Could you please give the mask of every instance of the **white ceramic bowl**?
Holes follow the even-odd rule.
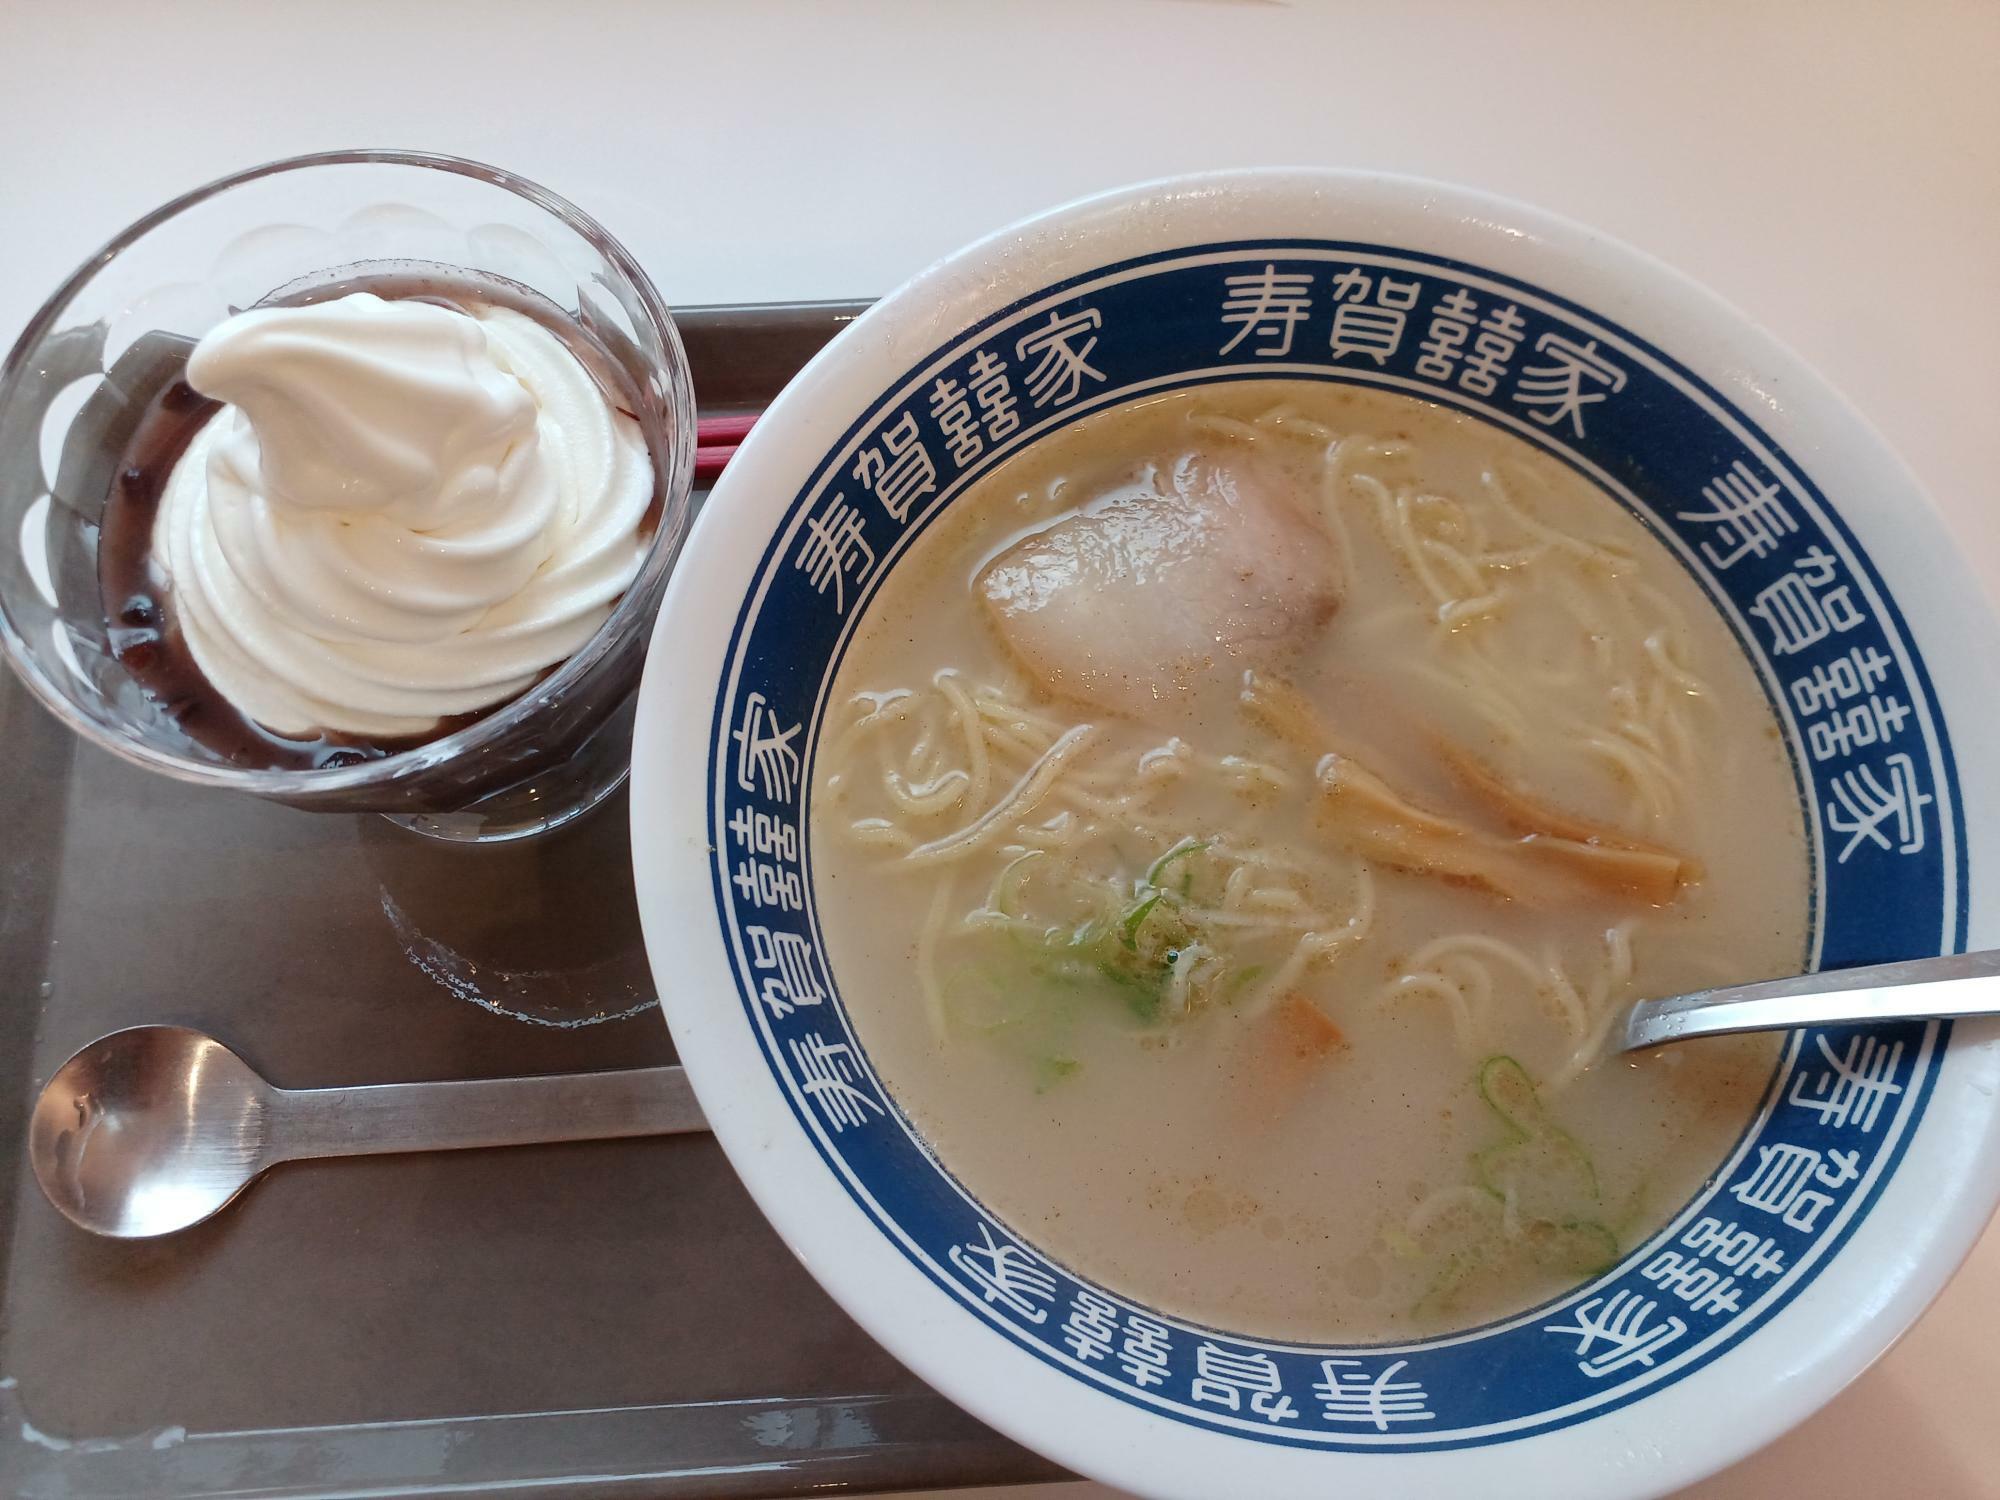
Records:
[[[926,1153],[869,1066],[818,950],[803,803],[828,684],[848,630],[912,539],[988,465],[1078,415],[1143,388],[1271,374],[1377,383],[1460,405],[1570,460],[1649,520],[1703,583],[1757,665],[1788,734],[1814,845],[1815,954],[1833,965],[2000,942],[1995,902],[1972,870],[2000,857],[1992,620],[1915,481],[1860,419],[1793,355],[1679,274],[1586,229],[1501,200],[1438,184],[1348,173],[1277,170],[1210,175],[1131,188],[1055,210],[952,255],[899,289],[848,330],[787,389],[736,457],[694,530],[657,627],[640,704],[632,783],[633,855],[648,948],[676,1040],[718,1137],[764,1211],[813,1274],[872,1334],[933,1385],[1000,1430],[1082,1472],[1151,1496],[1626,1496],[1663,1494],[1747,1454],[1822,1404],[1906,1329],[1953,1272],[2000,1196],[2000,1049],[1989,1029],[1927,1025],[1794,1036],[1764,1112],[1711,1182],[1659,1235],[1588,1286],[1502,1324],[1402,1347],[1312,1348],[1230,1337],[1088,1285],[981,1209]],[[926,397],[941,375],[969,386],[979,352],[994,356],[1014,404],[959,468]],[[1467,382],[1464,361],[1425,355],[1438,300],[1460,287],[1499,321],[1499,377]],[[1307,318],[1231,342],[1223,303],[1270,269],[1306,290]],[[865,548],[813,567],[805,526],[852,514]],[[1812,730],[1873,700],[1909,710],[1883,739]],[[1757,516],[1718,520],[1701,490],[1731,474],[1762,499]]]

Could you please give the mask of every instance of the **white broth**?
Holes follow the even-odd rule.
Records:
[[[1776,1051],[1769,1037],[1690,1044],[1612,1063],[1592,1060],[1609,1022],[1633,998],[1798,971],[1805,955],[1808,873],[1799,799],[1778,728],[1748,661],[1694,580],[1640,522],[1570,469],[1487,424],[1402,395],[1305,382],[1242,382],[1168,395],[1094,415],[1014,458],[965,495],[900,564],[862,622],[837,679],[813,774],[812,873],[833,975],[874,1067],[942,1162],[1015,1231],[1082,1274],[1169,1313],[1243,1334],[1313,1342],[1388,1339],[1474,1325],[1555,1295],[1643,1241],[1718,1167],[1759,1103]]]

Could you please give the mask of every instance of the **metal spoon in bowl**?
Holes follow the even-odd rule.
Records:
[[[633,1137],[706,1130],[707,1126],[681,1068],[676,1066],[565,1075],[302,1090],[274,1089],[226,1046],[196,1031],[178,1026],[140,1026],[100,1037],[64,1063],[45,1085],[30,1122],[28,1145],[33,1174],[53,1205],[80,1228],[113,1238],[148,1238],[190,1227],[214,1215],[268,1167],[286,1160]]]
[[[707,1128],[681,1068],[669,1067],[558,1076],[291,1091],[273,1088],[224,1045],[185,1027],[143,1026],[100,1037],[65,1063],[46,1084],[30,1123],[29,1150],[35,1178],[56,1208],[84,1230],[116,1238],[146,1238],[193,1226],[215,1213],[277,1161],[696,1132]],[[1611,1032],[1606,1051],[1616,1053],[1699,1036],[1804,1026],[2000,1014],[2000,950],[1821,973],[1639,1002]]]
[[[1606,1050],[1613,1054],[1704,1036],[1810,1026],[2000,1016],[2000,950],[1989,950],[1834,970],[1635,1002],[1621,1025],[1612,1026]]]

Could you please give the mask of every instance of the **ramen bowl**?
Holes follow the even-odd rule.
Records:
[[[1806,840],[1808,961],[1830,967],[1992,945],[1999,923],[1973,867],[2000,854],[1994,769],[1973,748],[1993,741],[1995,627],[1928,500],[1877,436],[1797,358],[1702,289],[1639,253],[1540,212],[1453,186],[1346,172],[1273,170],[1210,175],[1129,188],[1052,211],[949,256],[885,299],[808,366],[758,424],[697,524],[659,620],[640,698],[632,791],[634,867],[649,952],[675,1039],[717,1136],[766,1215],[821,1284],[890,1352],[985,1422],[1075,1470],[1144,1495],[1596,1496],[1662,1495],[1744,1456],[1825,1403],[1911,1324],[1965,1256],[2000,1195],[2000,1052],[1986,1027],[1924,1023],[1787,1036],[1753,1119],[1658,1230],[1574,1287],[1521,1312],[1394,1342],[1302,1343],[1204,1323],[1097,1282],[973,1191],[927,1143],[853,1025],[854,976],[827,955],[809,804],[842,654],[917,540],[996,465],[1121,402],[1215,382],[1280,378],[1404,391],[1524,439],[1626,506],[1678,558],[1745,654],[1785,742]],[[1488,378],[1463,379],[1484,332]],[[969,426],[951,398],[984,389]]]

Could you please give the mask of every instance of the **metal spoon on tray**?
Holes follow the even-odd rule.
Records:
[[[288,1160],[592,1140],[700,1131],[708,1128],[681,1068],[676,1066],[565,1075],[302,1090],[275,1089],[224,1045],[196,1031],[178,1026],[140,1026],[100,1037],[68,1060],[45,1085],[30,1122],[28,1146],[34,1176],[53,1205],[80,1228],[113,1238],[149,1238],[191,1227],[215,1214],[271,1165]]]
[[[681,1068],[669,1067],[558,1076],[291,1091],[273,1088],[224,1045],[186,1027],[146,1026],[114,1033],[89,1044],[55,1072],[36,1104],[28,1146],[36,1179],[55,1207],[85,1230],[117,1238],[146,1238],[193,1226],[216,1213],[272,1164],[299,1159],[616,1138],[705,1130],[706,1126]],[[1638,1002],[1611,1032],[1606,1051],[1616,1053],[1705,1035],[1817,1025],[2000,1015],[2000,950],[1828,972]]]

